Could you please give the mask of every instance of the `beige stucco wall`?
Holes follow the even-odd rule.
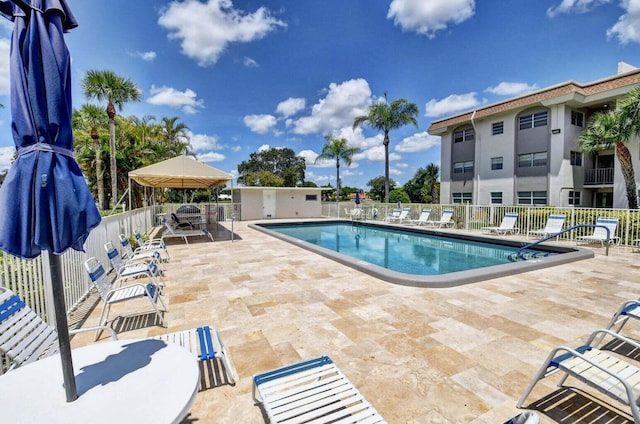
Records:
[[[322,204],[321,203],[321,189],[315,188],[247,187],[233,189],[233,199],[234,203],[240,203],[241,212],[239,219],[243,221],[265,219],[264,212],[263,192],[266,190],[275,190],[276,198],[276,203],[275,212],[270,219],[311,218],[321,217]],[[315,196],[315,200],[307,200],[307,196]]]

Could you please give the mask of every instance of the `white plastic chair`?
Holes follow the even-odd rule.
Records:
[[[494,233],[498,235],[505,235],[509,233],[514,234],[519,233],[519,228],[515,226],[518,218],[518,213],[513,212],[511,213],[506,213],[503,218],[499,226],[487,227],[483,227],[482,231],[486,233]]]
[[[545,238],[557,233],[561,232],[566,218],[564,214],[553,214],[548,217],[546,225],[543,229],[536,230],[532,230],[527,233],[527,239],[530,235],[539,236]]]
[[[114,304],[130,300],[146,298],[150,303],[159,321],[161,326],[165,326],[163,317],[161,312],[166,312],[167,309],[161,297],[160,288],[152,282],[145,284],[141,282],[123,286],[122,281],[117,279],[113,284],[109,280],[103,267],[95,257],[87,259],[84,263],[84,268],[88,273],[91,280],[96,287],[103,302],[103,306],[99,323],[102,327],[106,324],[111,306]],[[101,331],[97,330],[96,340],[100,337]],[[157,307],[159,302],[161,308]]]
[[[7,356],[11,362],[9,366],[9,370],[13,369],[59,352],[58,332],[49,325],[38,315],[18,296],[12,291],[6,288],[0,287],[0,352]],[[69,331],[70,335],[82,332],[102,330],[108,331],[113,339],[117,340],[116,334],[111,328],[104,326],[84,328]]]

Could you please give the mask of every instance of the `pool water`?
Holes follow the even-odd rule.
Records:
[[[435,235],[404,232],[400,230],[365,226],[348,223],[338,223],[334,224],[298,225],[280,225],[270,228],[275,231],[306,242],[373,264],[395,271],[411,274],[436,275],[462,271],[510,263],[509,255],[516,253],[518,248],[474,241],[455,239]]]
[[[447,231],[426,230],[422,228],[370,223],[369,222],[323,221],[276,222],[249,224],[250,227],[299,246],[389,282],[420,287],[450,287],[557,265],[593,257],[593,252],[586,249],[545,244],[527,250],[529,260],[511,260],[527,242],[501,237],[491,238]]]

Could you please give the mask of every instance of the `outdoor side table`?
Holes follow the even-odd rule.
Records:
[[[72,402],[66,402],[60,356],[56,355],[42,359],[11,371],[0,377],[0,414],[2,422],[11,423],[126,423],[178,423],[187,415],[197,393],[200,376],[198,364],[191,352],[177,345],[158,340],[148,339],[144,340],[124,340],[98,343],[72,350],[72,355],[78,394],[78,399]]]

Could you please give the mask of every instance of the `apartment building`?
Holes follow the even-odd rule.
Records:
[[[594,155],[583,154],[578,148],[576,140],[593,114],[604,110],[615,109],[618,101],[640,84],[640,70],[621,62],[616,75],[585,84],[569,81],[531,93],[433,122],[428,129],[428,134],[441,136],[441,203],[511,204],[627,208],[627,201],[624,181],[613,149],[599,151]],[[633,158],[637,181],[640,176],[640,141],[636,137],[627,144]]]

